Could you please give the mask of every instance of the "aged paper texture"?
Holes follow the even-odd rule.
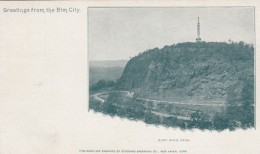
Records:
[[[111,0],[107,1],[42,1],[14,2],[0,1],[0,121],[0,153],[39,154],[110,153],[151,153],[224,154],[258,154],[260,150],[258,144],[260,143],[258,94],[259,58],[259,28],[260,2],[251,0],[247,1],[213,1],[209,0],[193,1],[132,1]],[[233,117],[229,114],[227,118],[235,118],[223,124],[221,120],[226,117],[219,118],[221,123],[217,126],[215,113],[225,111],[231,113],[237,110],[241,111]],[[109,99],[120,97],[123,101],[116,104],[106,104]],[[221,47],[224,55],[212,53],[208,55],[207,51],[219,51]],[[173,50],[175,55],[161,54],[161,50],[171,54]],[[231,101],[232,105],[226,108],[226,100]],[[153,55],[149,62],[149,53],[158,53]],[[170,70],[178,70],[179,76]],[[123,102],[127,101],[132,102],[132,106]],[[99,107],[95,103],[107,105]],[[144,77],[139,81],[142,71]],[[142,106],[134,101],[143,102]],[[236,110],[232,110],[231,106],[236,106]],[[101,81],[105,75],[106,81]],[[232,53],[233,49],[239,53]],[[199,56],[196,52],[206,56]],[[200,102],[194,105],[195,100]],[[173,59],[179,56],[183,58]],[[128,62],[129,68],[125,68]],[[228,73],[234,73],[234,77]],[[210,64],[206,66],[205,61]],[[224,46],[229,49],[224,50]]]

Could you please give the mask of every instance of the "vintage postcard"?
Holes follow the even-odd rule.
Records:
[[[257,0],[241,1],[216,1],[211,0],[199,1],[156,1],[119,0],[97,1],[58,1],[0,2],[0,112],[0,154],[16,153],[23,154],[75,154],[79,153],[94,154],[237,154],[258,154],[260,150],[259,113],[259,87],[258,81],[259,71],[259,28],[260,4]]]
[[[111,8],[88,8],[88,24],[90,71],[90,109],[110,115],[135,120],[141,120],[148,124],[162,125],[168,127],[178,127],[184,129],[191,129],[195,128],[221,131],[227,129],[233,130],[240,128],[246,129],[255,127],[254,67],[255,35],[254,7],[174,7],[160,8],[152,7]]]

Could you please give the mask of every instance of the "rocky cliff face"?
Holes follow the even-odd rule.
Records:
[[[249,81],[254,82],[254,48],[250,45],[242,43],[244,42],[230,44],[224,43],[210,42],[192,43],[188,42],[169,46],[159,49],[157,48],[146,51],[129,60],[117,85],[118,89],[133,90],[140,96],[157,99],[169,100],[173,99],[191,101],[226,101],[228,97],[240,97],[245,81]],[[229,96],[231,92],[233,96]]]

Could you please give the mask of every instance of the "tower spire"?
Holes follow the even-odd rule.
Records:
[[[200,23],[199,18],[198,16],[197,29],[197,35],[196,42],[200,42],[201,41],[200,34]]]

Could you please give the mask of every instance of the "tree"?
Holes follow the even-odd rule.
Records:
[[[231,130],[235,126],[240,126],[240,124],[235,124],[240,122],[243,128],[254,127],[254,81],[252,77],[244,77],[241,79],[243,82],[243,87],[241,93],[237,94],[235,94],[234,90],[232,90],[229,92],[227,102],[229,103],[229,107],[228,105],[226,113],[227,118],[230,122],[229,121]],[[236,95],[240,95],[242,97],[237,97]]]
[[[157,116],[149,112],[146,112],[144,116],[145,120],[146,123],[151,124],[160,124],[160,120],[159,116]]]
[[[227,117],[224,116],[219,114],[216,114],[214,117],[213,121],[214,127],[215,129],[221,131],[228,128],[229,126],[229,119],[228,121]]]
[[[243,116],[241,120],[243,126],[246,127],[254,127],[254,83],[252,78],[246,78],[244,84],[242,91],[242,105],[243,113],[242,111]]]
[[[176,126],[178,119],[175,117],[165,117],[162,122],[162,124],[170,127],[171,126]]]
[[[188,125],[188,128],[193,128],[208,129],[212,129],[213,127],[213,122],[208,120],[208,116],[202,112],[198,111],[195,112],[191,114],[191,119]]]
[[[112,81],[108,80],[110,81],[103,80],[99,80],[97,83],[90,86],[90,90],[100,90],[106,88],[114,87],[115,85],[115,81]]]
[[[151,110],[155,107],[154,103],[151,101],[149,101],[148,104],[148,109]]]
[[[116,106],[113,105],[113,104],[106,102],[105,102],[103,106],[103,110],[104,112],[110,114],[108,115],[114,116],[117,112]]]

